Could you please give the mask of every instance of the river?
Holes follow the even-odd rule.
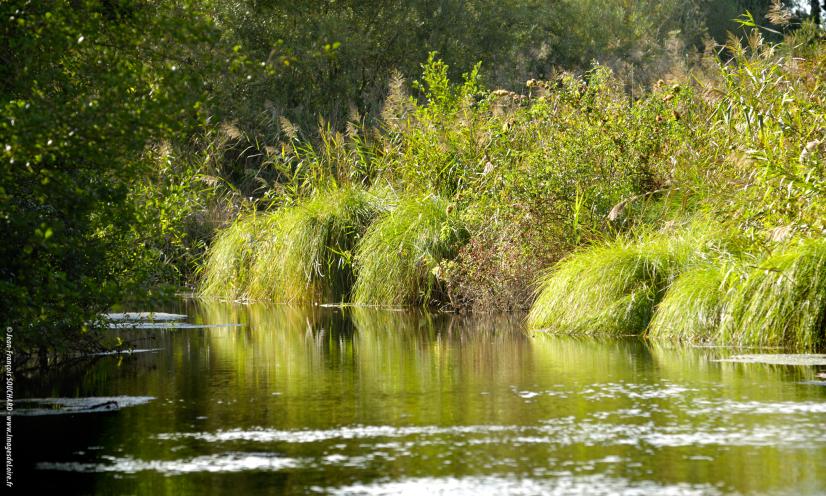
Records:
[[[389,310],[251,305],[184,300],[171,310],[187,315],[188,323],[221,326],[165,329],[112,330],[144,352],[99,357],[90,365],[18,381],[18,398],[112,398],[119,408],[102,407],[91,413],[14,416],[15,476],[19,487],[64,494],[474,494],[814,494],[826,492],[826,385],[821,376],[826,366],[722,362],[738,352],[726,349],[674,347],[638,339],[612,340],[525,335],[519,318],[464,317]]]

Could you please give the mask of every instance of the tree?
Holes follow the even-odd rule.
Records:
[[[69,351],[91,345],[88,330],[97,315],[122,296],[142,255],[133,235],[135,206],[126,199],[130,185],[147,171],[148,163],[140,158],[147,144],[173,135],[196,121],[198,102],[204,96],[195,51],[216,41],[213,24],[187,1],[85,0],[47,2],[15,0],[0,5],[0,60],[0,232],[0,292],[2,324],[14,327],[14,346],[24,355],[37,350],[42,359],[48,351]]]

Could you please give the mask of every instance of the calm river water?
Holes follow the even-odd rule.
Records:
[[[101,357],[90,367],[17,383],[17,397],[118,397],[119,405],[137,403],[119,410],[67,415],[14,416],[16,486],[71,494],[449,494],[817,494],[826,492],[826,388],[820,375],[826,367],[720,362],[733,350],[676,348],[632,340],[602,340],[525,336],[517,319],[465,318],[390,311],[187,302],[171,310],[188,315],[187,323],[242,325],[231,327],[115,331],[151,352]]]

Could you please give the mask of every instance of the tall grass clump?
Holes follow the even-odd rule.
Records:
[[[268,231],[267,226],[271,224],[271,220],[268,215],[252,213],[248,215],[240,217],[233,223],[219,232],[207,252],[200,277],[199,294],[203,296],[235,299],[244,297],[251,277],[251,266],[257,250],[264,234]]]
[[[454,257],[463,243],[467,240],[467,231],[458,214],[445,199],[432,195],[421,198],[409,198],[402,200],[394,210],[370,226],[356,250],[356,262],[358,273],[353,295],[354,302],[361,304],[386,305],[429,305],[443,288],[437,275],[440,262]]]
[[[652,317],[654,309],[671,281],[689,262],[692,255],[693,235],[680,236],[660,236],[637,242],[620,240],[574,253],[565,258],[539,280],[537,298],[528,315],[528,326],[533,329],[546,329],[562,333],[623,335],[642,333]]]
[[[649,337],[660,339],[694,343],[711,342],[717,337],[726,299],[727,292],[732,282],[736,277],[734,270],[721,265],[710,263],[703,263],[688,269],[677,277],[668,288],[662,300],[658,305],[647,331]]]
[[[358,187],[344,187],[336,189],[320,191],[304,202],[282,210],[266,241],[261,244],[251,268],[252,276],[248,296],[253,299],[264,299],[285,302],[334,302],[348,301],[355,278],[352,261],[354,248],[368,226],[380,211],[380,203],[373,195]]]
[[[811,350],[822,348],[826,341],[826,240],[821,238],[807,240],[771,256],[750,273],[742,284],[737,287],[721,327],[721,340],[725,343],[740,345],[773,346],[790,346],[799,349]]]

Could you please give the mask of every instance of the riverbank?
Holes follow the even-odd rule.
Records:
[[[324,148],[295,140],[283,142],[273,162],[303,165],[295,174],[308,193],[287,203],[260,204],[219,233],[204,260],[199,291],[205,296],[269,301],[406,305],[475,312],[529,310],[528,327],[564,333],[631,334],[695,343],[778,346],[816,351],[826,344],[826,262],[824,256],[826,171],[826,100],[821,90],[826,48],[815,33],[797,32],[779,46],[763,41],[755,27],[749,47],[726,46],[732,57],[721,64],[711,59],[689,79],[676,77],[630,99],[608,68],[597,66],[581,78],[566,73],[551,81],[528,81],[523,93],[482,89],[474,71],[457,84],[448,83],[446,66],[435,57],[426,65],[421,86],[428,99],[421,104],[405,97],[402,83],[394,86],[378,128],[352,125],[346,135],[322,130]]]

